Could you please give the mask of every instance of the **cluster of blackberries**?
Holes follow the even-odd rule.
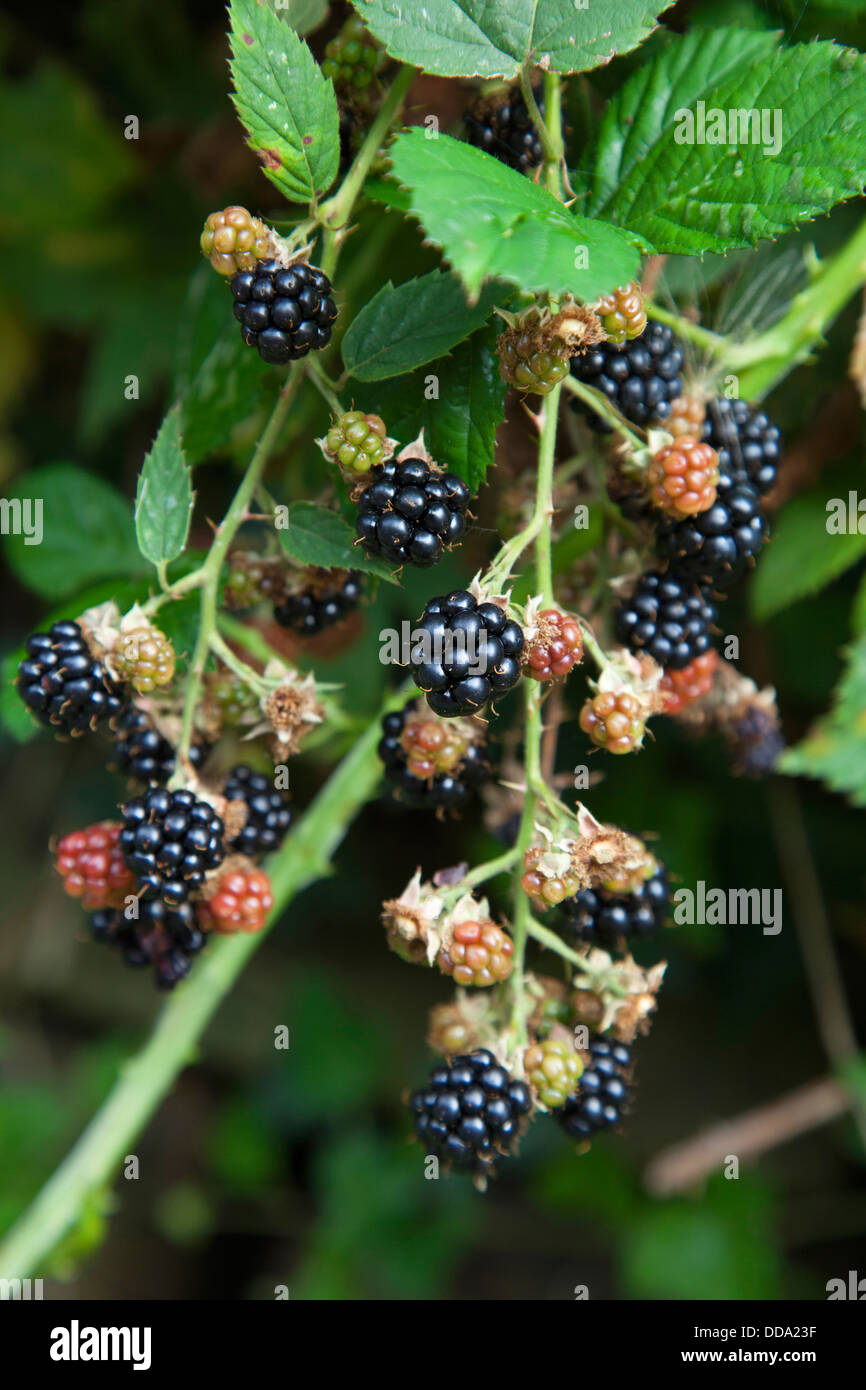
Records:
[[[136,968],[152,965],[157,986],[161,989],[170,989],[190,972],[193,957],[205,945],[206,935],[197,925],[191,904],[183,902],[170,909],[158,898],[137,900],[135,917],[126,918],[125,910],[103,909],[91,915],[91,929],[93,938],[120,951],[126,964]]]
[[[683,351],[669,327],[652,320],[640,335],[618,346],[605,341],[571,360],[571,373],[575,378],[600,391],[625,419],[641,426],[664,422],[670,415],[672,402],[682,394]],[[613,428],[588,405],[578,401],[576,408],[585,416],[592,430],[605,433]]]
[[[481,98],[464,115],[469,144],[488,152],[509,167],[522,172],[534,169],[543,161],[543,147],[524,99],[519,90],[515,89],[502,101]],[[543,102],[538,91],[536,98],[543,115]]]
[[[80,626],[76,621],[56,621],[47,633],[36,633],[27,638],[25,658],[19,668],[16,685],[23,701],[42,723],[66,734],[79,735],[118,715],[124,705],[123,689],[109,677],[102,664],[92,655]]]
[[[627,1046],[599,1035],[591,1038],[588,1043],[589,1061],[585,1067],[575,1094],[554,1112],[558,1122],[569,1137],[582,1141],[591,1140],[599,1130],[617,1125],[623,1117],[630,1099],[632,1062],[631,1051]]]
[[[605,946],[617,946],[624,940],[645,938],[653,934],[664,922],[669,900],[668,882],[664,868],[660,865],[652,875],[631,892],[612,892],[602,888],[584,888],[561,904],[561,911],[565,914],[570,930],[580,941]]]
[[[123,820],[120,842],[126,864],[138,881],[141,894],[146,898],[156,897],[172,908],[187,901],[191,891],[202,884],[207,871],[218,866],[225,855],[224,824],[211,805],[186,788],[171,792],[164,788],[155,787],[121,807]]]
[[[271,853],[279,847],[290,828],[292,817],[289,797],[276,789],[268,778],[245,765],[237,765],[231,769],[221,792],[227,802],[242,801],[246,809],[246,819],[242,828],[227,840],[227,847],[232,851],[252,858]]]
[[[460,1056],[435,1067],[425,1087],[413,1093],[410,1103],[415,1115],[415,1132],[427,1152],[450,1166],[479,1175],[492,1174],[497,1156],[513,1154],[524,1120],[531,1108],[531,1093],[525,1082],[514,1080],[507,1069],[497,1061],[491,1052],[483,1050]]]
[[[290,594],[274,608],[274,618],[282,626],[306,636],[312,636],[338,623],[359,605],[363,592],[363,582],[359,572],[336,570],[325,574],[320,582]]]
[[[451,770],[433,771],[432,776],[421,778],[408,767],[409,755],[403,741],[407,718],[419,705],[414,700],[402,710],[387,713],[382,719],[382,736],[378,745],[378,755],[383,763],[385,776],[398,800],[413,807],[428,809],[456,810],[464,807],[491,774],[484,745],[473,742],[467,743],[460,754],[459,760]]]
[[[413,681],[427,695],[427,703],[435,713],[447,717],[477,713],[497,696],[510,690],[520,678],[520,659],[524,646],[524,634],[518,623],[508,618],[504,609],[491,602],[479,603],[468,591],[458,591],[429,600],[414,631],[409,663]]]
[[[330,294],[331,284],[325,272],[300,262],[286,268],[276,260],[261,260],[254,270],[241,270],[229,282],[234,299],[233,312],[240,324],[243,340],[249,346],[254,346],[265,362],[280,365],[307,355],[311,349],[323,349],[330,341],[333,323],[337,316],[337,308]]]
[[[617,640],[636,653],[646,652],[664,669],[680,670],[710,649],[716,612],[705,588],[687,581],[674,568],[666,572],[650,571],[639,577],[632,594],[621,602],[616,611],[615,626]]]
[[[464,482],[454,474],[434,472],[422,459],[406,459],[401,462],[391,461],[371,469],[372,479],[359,498],[356,532],[367,552],[399,565],[407,563],[424,568],[432,566],[441,558],[443,551],[460,541],[466,528],[466,514],[471,495]]]
[[[134,780],[147,785],[165,785],[175,770],[176,752],[169,740],[155,728],[146,712],[132,705],[124,709],[115,724],[115,760],[119,771]],[[197,770],[203,765],[210,751],[210,744],[195,737],[190,745],[189,760],[192,767]]]

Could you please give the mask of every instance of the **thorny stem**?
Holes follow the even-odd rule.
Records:
[[[558,162],[562,152],[558,152],[550,131],[540,110],[532,85],[531,68],[524,65],[520,72],[520,85],[527,111],[531,119],[542,146],[545,166],[549,166]]]

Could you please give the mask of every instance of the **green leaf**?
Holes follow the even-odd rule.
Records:
[[[232,0],[230,7],[232,60],[230,67],[235,87],[234,103],[248,134],[248,143],[262,161],[264,172],[290,201],[307,202],[324,194],[336,177],[339,159],[338,110],[332,82],[323,76],[307,46],[287,24],[281,22],[272,11],[253,0]]]
[[[328,15],[328,0],[270,0],[270,7],[275,8],[278,19],[290,25],[298,34],[303,36],[318,27]]]
[[[406,444],[424,430],[426,444],[436,461],[462,478],[474,493],[479,489],[493,460],[497,428],[504,418],[505,385],[500,376],[495,349],[498,327],[491,325],[480,330],[455,349],[450,356],[408,376],[360,391],[359,408],[381,414],[391,435]]]
[[[846,651],[846,668],[834,694],[831,710],[815,724],[805,739],[782,755],[778,765],[782,771],[792,775],[804,775],[819,779],[833,790],[847,795],[855,806],[866,806],[866,634],[860,636]]]
[[[177,558],[185,549],[194,499],[190,478],[190,470],[184,454],[180,430],[181,417],[180,406],[175,406],[169,411],[149,452],[145,458],[138,482],[135,513],[136,536],[141,554],[157,567]]]
[[[226,444],[237,426],[253,414],[261,401],[272,373],[255,352],[246,347],[237,332],[230,331],[215,343],[181,401],[183,436],[189,463],[196,464]]]
[[[302,564],[330,568],[356,569],[395,582],[392,570],[383,563],[370,556],[359,546],[355,546],[355,537],[351,527],[342,517],[322,504],[303,501],[289,504],[289,526],[277,531],[281,545],[288,555]]]
[[[431,140],[417,127],[399,134],[390,151],[395,179],[411,190],[411,210],[422,222],[429,238],[441,248],[475,300],[485,278],[500,277],[527,290],[572,294],[589,301],[632,278],[638,266],[638,252],[630,237],[610,225],[573,214],[548,192],[488,154],[443,134]]]
[[[692,254],[754,245],[760,238],[775,236],[863,191],[866,162],[866,126],[861,118],[866,102],[866,57],[827,41],[779,49],[776,34],[720,27],[674,36],[661,54],[638,68],[607,108],[596,149],[588,163],[594,170],[587,213],[608,218],[648,239],[657,251]],[[725,143],[707,143],[700,134],[714,133],[712,111],[723,112]],[[766,136],[752,129],[750,112],[767,114]],[[733,133],[727,122],[738,121]]]
[[[47,465],[25,474],[8,490],[11,497],[42,501],[42,538],[40,544],[28,545],[24,535],[10,535],[5,538],[7,561],[18,579],[36,594],[56,600],[73,594],[77,589],[100,578],[137,575],[142,569],[142,560],[137,547],[130,505],[121,495],[101,479],[67,462]]]
[[[525,63],[538,64],[565,73],[590,70],[639,45],[654,28],[657,14],[668,7],[643,0],[593,0],[578,9],[573,0],[503,0],[495,5],[486,0],[424,0],[424,4],[398,4],[391,0],[355,0],[355,6],[367,25],[391,55],[439,76],[514,77]]]
[[[401,375],[442,356],[484,323],[490,311],[495,296],[491,287],[474,306],[468,306],[463,288],[456,276],[434,271],[395,287],[390,281],[382,287],[353,320],[343,340],[342,355],[347,371],[359,381],[373,381]]]
[[[858,466],[826,475],[821,487],[798,496],[781,509],[776,519],[772,537],[761,558],[750,589],[750,602],[753,614],[760,621],[765,621],[789,605],[817,592],[858,561],[866,552],[866,535],[855,529],[858,518],[855,504],[853,533],[834,534],[826,529],[836,511],[835,503],[848,510],[849,493],[856,485]]]

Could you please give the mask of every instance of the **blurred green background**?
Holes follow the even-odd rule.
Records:
[[[692,742],[668,720],[655,721],[656,740],[637,758],[618,761],[589,799],[596,815],[657,836],[660,854],[681,883],[786,889],[785,927],[777,938],[748,927],[671,929],[662,944],[670,965],[654,1030],[638,1047],[637,1098],[626,1128],[578,1159],[553,1124],[539,1123],[483,1198],[458,1180],[425,1183],[400,1098],[430,1067],[424,1044],[427,1009],[449,993],[442,977],[406,966],[384,948],[378,905],[413,874],[496,852],[476,813],[448,825],[379,801],[365,810],[340,852],[335,877],[305,893],[286,915],[209,1028],[200,1054],[137,1145],[140,1179],[117,1182],[114,1201],[94,1205],[55,1260],[47,1294],[118,1298],[270,1298],[281,1284],[297,1299],[571,1298],[580,1284],[595,1298],[823,1298],[825,1282],[864,1261],[866,1182],[863,1146],[846,1117],[772,1150],[730,1182],[718,1174],[683,1197],[649,1196],[642,1173],[660,1152],[700,1130],[828,1073],[772,827],[773,789],[732,780],[719,741]],[[211,460],[197,472],[199,543],[206,542],[205,517],[219,515],[257,425],[254,408],[270,379],[257,362],[239,362],[236,386],[254,410],[241,430],[224,429],[199,371],[216,338],[231,337],[223,288],[198,260],[197,237],[206,212],[238,201],[266,214],[278,201],[245,148],[228,99],[223,6],[203,0],[28,6],[13,0],[0,23],[0,144],[0,492],[28,468],[73,460],[132,497],[137,469],[169,400],[199,380],[194,453]],[[148,980],[87,941],[79,908],[62,894],[46,849],[49,837],[111,815],[120,790],[97,748],[37,738],[21,745],[4,732],[0,824],[3,919],[0,949],[0,1230],[27,1204],[108,1090],[125,1055],[141,1041],[159,1005]],[[787,738],[793,744],[827,706],[851,629],[862,563],[761,626],[750,620],[745,589],[729,600],[724,627],[742,635],[741,670],[778,688]],[[812,782],[797,787],[844,979],[862,1037],[866,1028],[866,928],[862,815]],[[833,328],[826,351],[776,392],[769,406],[791,440],[814,439],[816,419],[844,422],[842,459],[862,470],[863,418],[845,372],[857,314],[853,304]],[[339,285],[350,314],[388,275],[398,281],[428,264],[416,230],[375,211],[348,247]],[[352,649],[315,665],[327,679],[350,678],[356,709],[375,709],[385,674],[372,655],[383,623],[416,615],[430,583],[423,575],[378,596]],[[711,8],[713,16],[866,43],[860,5],[753,7],[740,1]],[[322,469],[312,439],[326,421],[318,398],[302,396],[270,483],[277,494],[317,488]],[[11,652],[54,604],[36,599],[4,568],[3,649]],[[804,237],[832,250],[864,211],[846,207]],[[837,490],[813,444],[803,480],[813,491],[816,514]],[[437,572],[444,588],[470,574],[482,557],[484,536]],[[303,807],[326,771],[312,756],[293,773],[295,802]],[[565,732],[560,769],[584,760],[582,737]],[[312,42],[318,54],[346,11],[338,5]],[[273,1028],[290,1027],[290,1051],[273,1051]],[[592,80],[599,94],[616,78],[616,63]],[[124,398],[124,377],[140,377],[140,400]],[[129,114],[141,121],[137,141],[122,135]],[[714,273],[709,266],[697,276],[702,296]]]

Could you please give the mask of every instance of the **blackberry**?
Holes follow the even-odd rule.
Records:
[[[450,1166],[479,1175],[492,1174],[496,1156],[513,1154],[521,1130],[521,1122],[531,1109],[530,1088],[523,1082],[512,1079],[507,1068],[499,1063],[489,1051],[482,1049],[472,1053],[461,1055],[434,1069],[425,1087],[413,1093],[410,1104],[415,1116],[414,1123],[415,1133],[428,1152]]]
[[[245,868],[240,867],[222,873],[213,896],[198,903],[198,920],[201,927],[221,934],[254,933],[262,928],[273,905],[273,895],[269,878],[263,871],[251,867]]]
[[[71,896],[79,899],[86,910],[121,907],[128,895],[134,894],[136,886],[135,881],[125,863],[118,844],[121,825],[111,822],[103,822],[63,836],[56,845],[55,865],[63,880],[65,891]]]
[[[663,866],[659,866],[652,875],[631,892],[613,893],[601,887],[594,889],[584,888],[560,905],[568,920],[569,929],[579,940],[604,946],[615,945],[623,939],[647,937],[663,924],[669,900],[668,880]]]
[[[683,353],[669,326],[650,321],[643,333],[620,346],[607,342],[571,359],[571,372],[579,380],[599,390],[626,419],[641,426],[666,420],[671,412],[671,404],[682,392]],[[606,433],[612,429],[589,405],[577,401],[577,407],[586,417],[591,428],[597,432]]]
[[[515,88],[502,103],[481,97],[464,115],[469,143],[489,153],[512,169],[523,172],[536,168],[543,161],[543,147],[521,93]],[[543,116],[543,102],[539,100],[539,107]],[[537,100],[541,92],[535,92]]]
[[[274,852],[282,842],[292,822],[292,814],[288,796],[277,790],[266,776],[245,765],[236,765],[230,771],[221,792],[227,801],[242,801],[246,807],[247,819],[242,829],[228,839],[227,846],[232,852],[253,857]]]
[[[274,619],[282,626],[304,635],[313,635],[339,622],[359,605],[363,591],[362,579],[358,571],[332,570],[317,570],[310,575],[312,583],[297,592],[289,593],[283,602],[274,608]]]
[[[736,775],[760,780],[772,773],[785,746],[783,737],[776,713],[754,705],[745,709],[739,716],[726,721],[724,728],[725,737],[732,756],[732,766]]]
[[[436,474],[422,459],[407,459],[401,462],[390,461],[371,470],[372,480],[360,496],[356,532],[367,552],[399,565],[407,563],[424,568],[432,566],[440,559],[444,548],[449,548],[461,540],[466,527],[466,514],[471,494],[461,479],[452,473]]]
[[[524,1054],[524,1073],[542,1105],[549,1109],[554,1109],[566,1103],[583,1073],[583,1062],[570,1043],[558,1038],[550,1038],[542,1042],[531,1045]]]
[[[634,693],[626,689],[615,691],[603,691],[587,698],[580,711],[579,722],[581,728],[597,746],[615,755],[627,754],[641,747],[645,732],[645,726],[649,711],[645,703]]]
[[[636,282],[630,281],[624,286],[618,287],[595,302],[593,306],[595,312],[600,318],[609,342],[618,345],[641,336],[647,325],[647,315],[645,310],[641,288]]]
[[[203,882],[206,872],[220,864],[225,854],[224,824],[211,805],[184,788],[173,792],[155,787],[122,807],[123,822],[120,843],[127,866],[137,877],[142,895],[147,898],[158,897],[169,907],[176,907],[186,901],[192,888],[196,888]]]
[[[114,669],[123,682],[131,685],[139,694],[149,694],[156,688],[168,684],[174,677],[176,659],[172,641],[150,623],[144,623],[140,627],[121,634],[112,652],[112,661]]]
[[[491,699],[510,690],[520,678],[520,659],[524,646],[524,634],[519,625],[508,617],[504,609],[491,602],[479,603],[469,592],[458,590],[429,601],[414,631],[409,660],[410,671],[415,684],[426,693],[428,706],[440,716],[451,717],[475,713],[484,708]]]
[[[175,770],[176,752],[172,744],[154,726],[148,714],[134,706],[128,706],[121,715],[116,724],[115,757],[117,768],[122,774],[147,785],[166,785]],[[188,761],[196,771],[204,764],[212,746],[202,739],[191,742]]]
[[[768,533],[758,493],[749,483],[732,483],[730,473],[720,473],[716,501],[704,512],[680,521],[662,520],[656,534],[656,549],[660,558],[667,561],[678,582],[725,587],[740,577],[749,562],[759,551]]]
[[[123,704],[121,687],[111,680],[101,662],[94,658],[85,640],[82,629],[76,621],[56,621],[47,633],[32,633],[25,645],[27,655],[19,666],[16,683],[21,698],[42,724],[54,727],[64,733],[77,736],[119,713]]]
[[[242,206],[234,205],[219,212],[211,213],[206,220],[200,239],[201,250],[216,271],[226,277],[233,276],[240,271],[254,269],[258,261],[267,256],[271,245],[271,237],[267,226]]]
[[[633,593],[618,605],[614,621],[617,640],[636,654],[648,653],[663,669],[682,669],[709,650],[711,645],[711,628],[716,618],[716,611],[703,588],[684,581],[677,572],[650,571],[640,576]]]
[[[597,1035],[591,1038],[588,1045],[585,1067],[576,1091],[556,1112],[557,1121],[566,1133],[574,1139],[590,1140],[597,1131],[619,1124],[629,1102],[632,1059],[630,1049],[624,1045]]]
[[[366,29],[361,19],[354,14],[334,38],[326,45],[321,70],[324,76],[331,79],[338,94],[366,92],[373,82],[385,59],[385,53]]]
[[[781,433],[763,411],[756,412],[745,400],[717,398],[708,402],[700,438],[716,450],[722,470],[729,476],[732,485],[748,483],[760,494],[766,494],[774,485],[782,451]]]
[[[367,474],[376,465],[384,462],[387,433],[384,421],[377,415],[353,410],[343,414],[334,420],[324,439],[324,452],[351,476]]]
[[[122,952],[125,963],[133,967],[153,966],[157,988],[170,989],[189,972],[192,963],[190,958],[200,951],[206,942],[206,935],[196,924],[191,905],[185,902],[170,909],[158,899],[140,899],[138,905],[138,917],[128,920],[123,912],[107,910],[94,913],[91,918],[91,931],[95,940],[113,947]]]
[[[276,260],[264,260],[253,270],[240,271],[230,282],[234,299],[233,312],[240,323],[244,343],[255,347],[264,361],[281,365],[304,356],[312,349],[323,349],[331,339],[331,326],[337,315],[337,308],[330,295],[331,283],[323,271],[300,262],[286,268]]]
[[[460,809],[468,803],[477,790],[491,775],[485,747],[477,742],[468,741],[460,752],[453,766],[422,777],[409,768],[410,756],[404,741],[407,718],[419,709],[419,701],[413,701],[402,710],[387,713],[382,720],[382,735],[378,747],[378,754],[384,765],[385,776],[398,800],[414,807],[445,810]]]
[[[450,976],[462,987],[490,987],[509,978],[513,964],[513,941],[501,928],[491,921],[467,921],[455,925],[450,945],[438,956],[438,964],[442,973]]]

